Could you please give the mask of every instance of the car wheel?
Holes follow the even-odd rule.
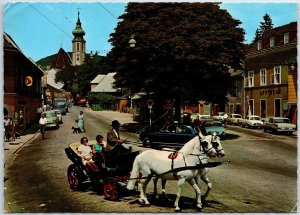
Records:
[[[149,138],[145,138],[143,141],[143,147],[151,147],[151,142]]]

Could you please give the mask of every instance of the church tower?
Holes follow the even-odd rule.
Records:
[[[78,20],[77,20],[75,29],[72,32],[73,36],[74,34],[74,38],[72,41],[72,52],[73,50],[72,57],[72,61],[74,66],[83,64],[85,59],[85,49],[86,51],[85,44],[86,42],[83,37],[85,35],[85,31],[82,29],[80,20],[79,15],[80,14],[78,11]]]

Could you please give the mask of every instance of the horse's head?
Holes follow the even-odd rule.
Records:
[[[206,138],[209,136],[204,136],[200,131],[199,133],[199,137],[200,147],[200,151],[202,148],[202,150],[205,154],[206,156],[211,157],[215,157],[217,154],[216,150],[213,146],[212,143],[212,139]]]
[[[217,157],[223,157],[225,156],[225,152],[221,144],[220,137],[216,135],[215,131],[212,136],[211,134],[211,142],[213,146],[213,147],[216,151],[217,155]]]

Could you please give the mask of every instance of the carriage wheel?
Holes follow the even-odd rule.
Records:
[[[109,177],[110,178],[106,178],[104,182],[103,192],[106,199],[113,201],[115,201],[119,199],[119,186],[118,182],[115,178]]]
[[[79,173],[75,165],[73,164],[68,167],[67,177],[68,175],[68,181],[70,185],[70,188],[73,190],[79,190],[81,186],[81,181],[79,177]]]

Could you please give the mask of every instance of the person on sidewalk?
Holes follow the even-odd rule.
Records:
[[[118,120],[113,120],[112,123],[112,129],[108,131],[107,136],[107,150],[111,150],[109,151],[114,155],[125,153],[130,151],[131,150],[127,149],[122,145],[125,141],[125,139],[121,139],[120,136],[119,132],[120,124]]]
[[[9,115],[5,115],[4,117],[4,121],[5,137],[5,142],[9,142],[10,140],[10,134],[12,121],[11,120],[8,116]]]
[[[45,130],[47,122],[47,118],[46,120],[45,115],[43,112],[41,115],[41,117],[39,121],[40,131],[42,135],[42,140],[46,139],[44,138]]]
[[[85,132],[84,121],[83,115],[83,111],[80,111],[80,113],[78,117],[78,127],[80,128],[81,132]]]

